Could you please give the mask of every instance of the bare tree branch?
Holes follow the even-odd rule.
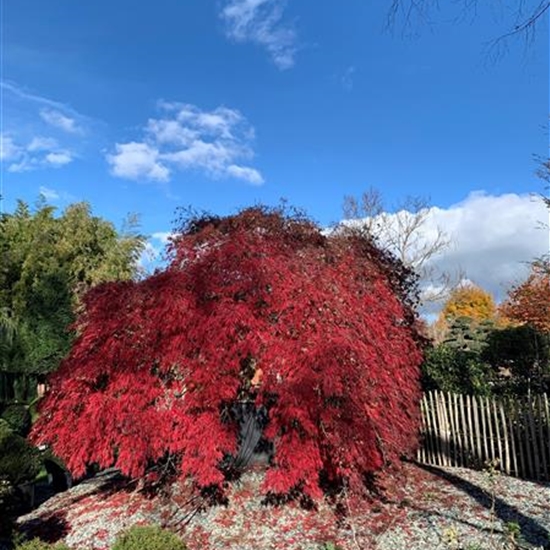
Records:
[[[510,38],[522,36],[527,44],[531,43],[535,35],[536,28],[543,18],[550,10],[550,0],[516,0],[505,2],[494,0],[493,4],[498,6],[500,10],[504,11],[509,8],[513,10],[513,22],[508,24],[508,31],[487,41],[489,53],[496,57],[506,48]],[[398,19],[403,19],[402,31],[413,29],[420,24],[431,23],[430,15],[439,9],[439,4],[437,0],[391,0],[386,20],[386,27],[391,30],[396,28]],[[460,19],[468,17],[474,20],[477,16],[478,0],[461,0],[462,9]]]
[[[371,238],[380,246],[394,254],[407,266],[414,270],[419,276],[423,288],[422,299],[424,303],[438,301],[446,297],[448,293],[463,277],[462,272],[454,275],[437,270],[432,260],[451,246],[451,238],[442,228],[431,225],[429,220],[431,208],[428,200],[422,197],[408,196],[395,207],[392,212],[386,211],[381,194],[377,189],[371,187],[363,193],[360,199],[349,196],[345,197],[343,210],[346,226],[351,227],[366,237]]]

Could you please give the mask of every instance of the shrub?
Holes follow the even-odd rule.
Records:
[[[134,526],[118,536],[111,550],[186,550],[186,545],[173,533],[156,526]]]
[[[440,344],[439,346],[426,350],[425,359],[421,367],[422,375],[422,386],[424,391],[438,390],[448,392],[481,395],[488,395],[492,393],[493,379],[493,372],[491,366],[482,360],[479,353],[473,351],[458,349],[445,344]]]
[[[21,404],[13,404],[7,406],[4,410],[1,416],[10,426],[15,433],[23,437],[27,436],[31,427],[31,415],[27,407]]]
[[[528,325],[508,327],[493,331],[487,339],[487,346],[483,352],[483,358],[493,366],[495,371],[508,372],[508,377],[500,381],[501,391],[516,394],[525,394],[531,391],[543,393],[550,390],[550,335],[539,331]]]
[[[13,432],[11,428],[5,420],[0,419],[0,480],[6,481],[14,487],[25,482],[33,480],[39,473],[41,466],[41,459],[38,450],[31,445],[22,437]]]
[[[45,542],[37,538],[30,541],[23,543],[19,545],[16,545],[15,550],[71,550],[68,546],[62,543],[58,543],[54,544]]]

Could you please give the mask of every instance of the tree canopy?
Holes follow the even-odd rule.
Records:
[[[26,203],[19,202],[14,213],[0,215],[0,369],[13,372],[48,372],[54,369],[68,350],[70,338],[67,328],[73,321],[83,293],[94,285],[109,280],[134,278],[137,273],[137,261],[144,244],[144,238],[135,233],[119,234],[111,223],[92,215],[88,203],[79,203],[68,206],[59,216],[55,216],[55,208],[41,201],[33,212]]]
[[[497,313],[497,307],[491,294],[478,286],[474,285],[463,285],[452,290],[448,298],[443,307],[441,314],[446,320],[451,320],[463,317],[467,317],[476,321],[495,320]]]
[[[524,282],[512,288],[506,300],[501,308],[504,315],[516,322],[529,325],[534,328],[546,334],[550,333],[550,273],[545,265],[534,263],[530,274]]]
[[[360,485],[365,473],[373,472],[413,451],[417,440],[421,340],[416,330],[414,277],[400,262],[365,239],[345,233],[326,235],[304,216],[257,206],[225,218],[204,216],[183,219],[170,246],[170,266],[139,282],[114,282],[95,287],[84,297],[84,309],[77,322],[78,336],[67,358],[51,379],[51,390],[43,400],[40,417],[33,431],[35,441],[51,443],[53,451],[65,460],[75,475],[82,475],[90,462],[103,467],[115,465],[129,476],[140,476],[168,457],[181,477],[192,476],[200,487],[221,484],[240,443],[234,402],[252,402],[268,419],[262,436],[275,448],[265,479],[266,493],[284,494],[296,490],[312,498],[320,495],[320,478]]]
[[[466,393],[522,395],[526,393],[547,391],[550,380],[550,331],[549,311],[550,297],[549,274],[542,261],[535,261],[532,265],[532,273],[524,282],[510,289],[507,300],[497,308],[491,295],[479,287],[471,286],[459,288],[452,292],[438,319],[430,329],[436,345],[426,353],[426,360],[422,367],[424,388]]]

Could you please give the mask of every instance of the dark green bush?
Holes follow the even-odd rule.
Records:
[[[16,434],[5,420],[0,419],[0,481],[7,481],[10,485],[15,486],[35,479],[41,468],[41,458],[38,450],[31,445],[22,437]]]
[[[426,350],[424,362],[421,367],[421,383],[424,391],[437,390],[449,392],[479,395],[488,395],[492,393],[494,382],[494,373],[492,367],[481,359],[480,354],[473,351],[460,349],[444,344]]]
[[[527,325],[522,325],[493,331],[489,336],[482,357],[493,366],[496,371],[500,371],[504,376],[500,382],[500,392],[511,394],[542,393],[550,391],[550,335],[542,333]]]
[[[20,404],[11,404],[6,407],[2,413],[1,418],[7,422],[15,433],[23,437],[27,436],[30,430],[32,422],[30,413],[26,405]]]
[[[170,531],[164,530],[157,526],[134,526],[117,537],[111,550],[186,550],[186,545],[179,538],[179,537]]]
[[[479,353],[485,348],[487,338],[495,329],[495,325],[493,321],[489,320],[478,321],[470,317],[463,316],[449,320],[448,334],[442,343],[447,347],[459,350]]]
[[[35,539],[15,546],[15,550],[70,550],[69,547],[62,543],[53,544],[42,541],[39,539]]]

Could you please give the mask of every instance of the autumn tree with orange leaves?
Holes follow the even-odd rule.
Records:
[[[540,265],[534,264],[528,278],[521,284],[512,288],[505,303],[500,307],[503,314],[512,320],[522,324],[527,324],[544,333],[550,333],[550,273]]]
[[[531,261],[531,274],[524,282],[511,288],[504,303],[498,309],[491,295],[480,288],[472,285],[455,289],[451,294],[438,319],[430,328],[430,334],[435,346],[427,350],[426,359],[422,367],[424,390],[434,389],[467,393],[520,395],[550,391],[550,256],[545,254]],[[550,161],[544,161],[539,175],[550,182]],[[550,198],[540,196],[544,203],[550,210]]]

